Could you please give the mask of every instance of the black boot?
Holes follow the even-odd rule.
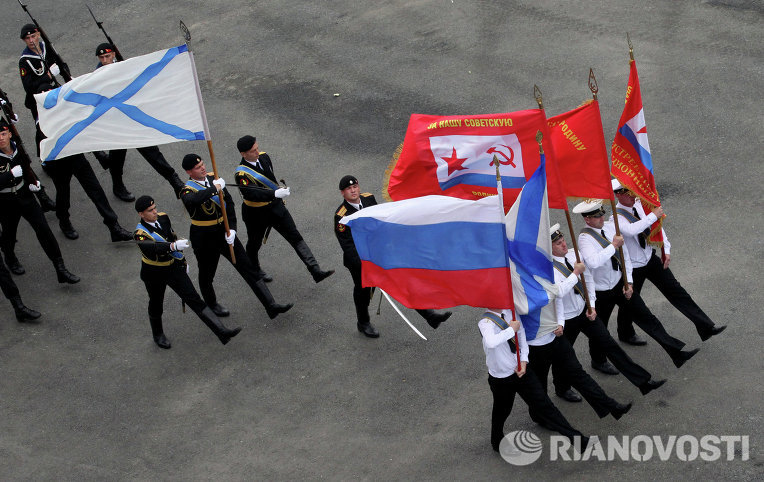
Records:
[[[116,197],[121,200],[125,202],[131,202],[135,200],[134,195],[128,191],[126,187],[122,181],[113,180],[113,192]]]
[[[221,317],[228,317],[230,314],[229,310],[228,310],[224,307],[218,303],[214,303],[212,304],[208,304],[208,305],[216,316]]]
[[[18,275],[22,275],[26,272],[23,266],[13,252],[5,255],[5,261],[8,268],[13,274]]]
[[[110,162],[109,153],[104,151],[93,151],[93,153],[99,163],[104,170],[108,170],[110,166]]]
[[[75,284],[80,282],[80,278],[67,270],[64,263],[63,258],[59,258],[54,259],[53,263],[57,274],[58,282],[61,283]]]
[[[174,191],[177,199],[181,198],[180,197],[180,193],[183,188],[185,184],[179,177],[177,173],[173,172],[173,174],[167,179]]]
[[[295,245],[295,250],[300,258],[309,270],[315,282],[317,283],[325,279],[334,274],[334,270],[323,271],[314,257],[310,249],[303,239]]]
[[[40,205],[43,211],[44,212],[48,212],[55,211],[56,207],[55,203],[47,194],[44,187],[41,187],[40,191],[36,192],[35,194]]]
[[[437,329],[439,325],[447,320],[453,313],[449,311],[442,313],[438,313],[433,310],[429,309],[427,310],[416,310],[426,321],[433,329]]]
[[[241,331],[240,327],[229,329],[225,327],[213,311],[209,307],[205,307],[198,315],[200,318],[220,340],[222,344],[226,344]]]
[[[77,231],[74,228],[69,219],[59,222],[60,229],[61,229],[65,237],[72,240],[78,239],[79,235]]]
[[[20,296],[16,296],[12,298],[11,297],[10,301],[14,309],[17,321],[22,322],[38,319],[42,314],[25,306],[21,300]]]
[[[111,235],[111,241],[114,242],[125,241],[129,241],[133,239],[132,234],[120,226],[118,222],[116,222],[108,227]]]
[[[166,337],[163,332],[162,320],[161,317],[157,317],[149,316],[150,323],[154,342],[161,348],[166,349],[171,349],[171,343]]]
[[[362,323],[358,322],[357,325],[358,331],[362,333],[366,336],[370,338],[379,338],[379,333],[375,327],[370,323]]]
[[[293,307],[293,303],[289,303],[284,305],[276,304],[276,303],[272,295],[262,279],[256,281],[253,290],[258,298],[265,308],[270,319],[273,319],[280,314],[286,312]]]

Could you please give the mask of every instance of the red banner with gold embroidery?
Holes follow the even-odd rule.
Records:
[[[579,198],[614,199],[610,178],[608,156],[598,102],[594,100],[589,100],[577,108],[547,119],[550,131],[550,140],[555,154],[548,162],[555,163],[565,196]]]
[[[544,112],[537,109],[507,113],[479,115],[443,116],[412,114],[400,155],[392,161],[386,176],[385,188],[389,199],[400,200],[432,194],[469,199],[476,199],[497,194],[496,171],[492,161],[495,155],[499,162],[499,170],[503,186],[505,209],[511,207],[524,185],[540,164],[539,146],[536,140],[536,132],[542,131],[544,148],[550,158],[553,150],[549,140],[549,133]],[[563,209],[567,206],[556,172],[548,173],[549,208]]]

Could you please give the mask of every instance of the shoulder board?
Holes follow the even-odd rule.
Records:
[[[368,197],[372,196],[372,193],[367,193],[369,192],[365,193],[359,194],[364,197]]]
[[[167,214],[164,212],[158,212],[157,215],[160,216],[164,216]]]
[[[263,151],[258,153],[261,155],[267,154],[265,153],[267,152]]]
[[[336,214],[341,217],[345,216],[346,212],[347,214],[347,209],[344,205],[340,207]]]

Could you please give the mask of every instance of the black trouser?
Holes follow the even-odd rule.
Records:
[[[523,377],[519,377],[515,374],[505,378],[496,378],[489,374],[488,382],[493,395],[493,405],[491,419],[491,443],[494,449],[498,450],[500,443],[504,436],[503,428],[506,420],[511,413],[516,393],[525,401],[529,408],[534,412],[535,420],[542,425],[567,437],[574,443],[573,436],[582,436],[581,432],[573,428],[552,402],[541,385],[535,374],[531,371],[527,371]]]
[[[598,316],[593,320],[589,320],[586,316],[586,307],[581,314],[565,321],[564,335],[572,347],[580,333],[584,333],[594,345],[598,347],[621,373],[633,384],[639,387],[651,379],[650,373],[633,361],[613,338]],[[559,366],[552,365],[554,387],[557,393],[563,393],[570,388],[570,382]]]
[[[350,272],[354,283],[353,292],[353,299],[357,316],[357,322],[360,324],[366,324],[370,323],[370,317],[368,309],[373,295],[371,286],[364,288],[362,285],[362,269],[360,263],[349,263],[345,265]]]
[[[661,261],[654,252],[646,266],[634,269],[632,273],[633,281],[633,288],[636,293],[640,293],[646,279],[650,280],[653,284],[664,296],[668,301],[694,324],[698,333],[702,337],[708,335],[714,326],[714,322],[708,317],[676,279],[670,269],[664,269]],[[635,334],[631,319],[627,313],[619,310],[617,319],[618,325],[618,336],[622,339],[627,339]]]
[[[222,224],[210,227],[191,225],[189,238],[198,262],[199,271],[198,278],[201,295],[207,305],[211,307],[218,303],[213,285],[215,275],[219,260],[221,255],[231,263],[230,247],[225,240],[225,232]],[[240,240],[236,237],[233,245],[236,262],[234,266],[237,271],[256,294],[259,289],[255,286],[260,277],[257,270],[251,262]]]
[[[570,343],[566,337],[558,336],[550,343],[540,346],[529,346],[529,359],[528,368],[535,373],[545,393],[547,392],[547,380],[550,367],[554,366],[558,368],[578,391],[595,411],[600,418],[607,416],[616,406],[617,402],[606,394],[602,389],[581,366]],[[530,411],[532,419],[537,420],[535,411],[532,407]]]
[[[11,274],[7,268],[3,260],[0,257],[0,289],[3,293],[6,298],[10,300],[15,297],[19,297],[20,295],[18,288],[11,276]]]
[[[169,180],[176,172],[169,164],[157,146],[149,146],[136,149],[148,163],[165,179]],[[113,179],[121,182],[122,178],[124,165],[127,151],[124,149],[109,151],[109,170]]]
[[[370,323],[370,317],[368,309],[373,295],[372,287],[362,287],[362,266],[359,262],[345,265],[350,272],[354,283],[353,294],[353,298],[357,316],[357,320],[359,324],[365,324]],[[437,313],[433,310],[429,309],[416,309],[415,311],[426,320]]]
[[[6,257],[15,257],[14,249],[19,221],[23,217],[32,227],[41,246],[49,259],[53,261],[62,257],[60,249],[55,237],[50,228],[40,206],[30,191],[25,188],[13,194],[0,194],[0,226],[2,226],[2,235],[0,235],[0,247]]]
[[[70,204],[70,184],[72,176],[77,179],[87,195],[93,203],[107,226],[113,226],[119,219],[112,209],[100,184],[88,161],[82,153],[71,156],[47,162],[43,165],[43,169],[52,179],[56,188],[56,216],[61,221],[68,221],[70,216],[69,212]]]
[[[680,352],[685,345],[685,343],[669,335],[659,320],[651,313],[638,293],[634,292],[630,300],[626,299],[623,293],[621,283],[606,291],[596,291],[596,311],[606,327],[613,309],[617,304],[620,311],[625,311],[644,332],[660,344],[673,360],[677,360]],[[607,360],[605,353],[590,340],[589,344],[592,361],[596,363],[603,363]]]
[[[242,218],[247,228],[248,239],[246,249],[248,255],[253,265],[260,271],[259,253],[266,230],[270,226],[285,238],[302,259],[297,247],[298,243],[303,240],[291,215],[284,205],[282,200],[277,198],[270,205],[256,208],[244,205],[242,207]]]
[[[193,312],[199,315],[207,305],[198,294],[186,272],[185,262],[175,260],[171,265],[164,267],[151,266],[144,263],[141,272],[141,278],[145,285],[149,297],[148,310],[149,317],[161,318],[163,311],[163,304],[166,287],[169,286]]]

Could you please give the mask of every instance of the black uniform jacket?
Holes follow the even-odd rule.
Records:
[[[141,221],[134,232],[134,238],[142,254],[142,269],[141,274],[142,278],[146,275],[152,273],[156,273],[164,271],[175,263],[179,263],[185,266],[185,259],[181,251],[171,251],[170,246],[172,242],[176,241],[178,237],[172,228],[169,216],[165,213],[159,213],[157,220],[162,229],[158,229],[146,222]],[[157,234],[159,239],[154,238]]]
[[[360,265],[361,261],[355,246],[350,229],[347,225],[338,222],[344,217],[359,211],[346,201],[344,201],[336,210],[334,218],[334,228],[335,234],[343,251],[343,263],[345,266]],[[361,193],[361,201],[363,208],[378,204],[371,193]]]
[[[37,121],[38,117],[36,103],[33,95],[53,89],[58,87],[58,83],[55,79],[48,75],[48,69],[43,58],[47,61],[47,65],[58,64],[59,68],[64,68],[68,70],[68,66],[59,59],[48,54],[44,41],[40,40],[40,44],[42,57],[28,48],[25,48],[20,57],[19,62],[19,72],[26,95],[25,100],[25,106],[32,111],[33,116]]]
[[[185,187],[180,191],[180,197],[189,214],[193,226],[213,226],[219,224],[222,226],[222,212],[219,205],[212,197],[219,195],[217,189],[212,183],[213,176],[206,176],[211,187],[205,188],[200,186],[191,181],[187,182]],[[232,198],[226,189],[223,189],[225,206],[230,229],[236,229],[237,222],[234,203]]]
[[[243,200],[243,207],[273,209],[274,205],[279,204],[283,205],[283,199],[279,199],[275,197],[275,190],[267,186],[257,179],[248,173],[237,170],[235,174],[235,182],[240,186],[246,187],[240,190]],[[273,170],[272,162],[270,158],[265,152],[260,152],[258,160],[262,167],[250,163],[242,158],[240,165],[251,169],[261,174],[271,180],[274,184],[278,185]]]

